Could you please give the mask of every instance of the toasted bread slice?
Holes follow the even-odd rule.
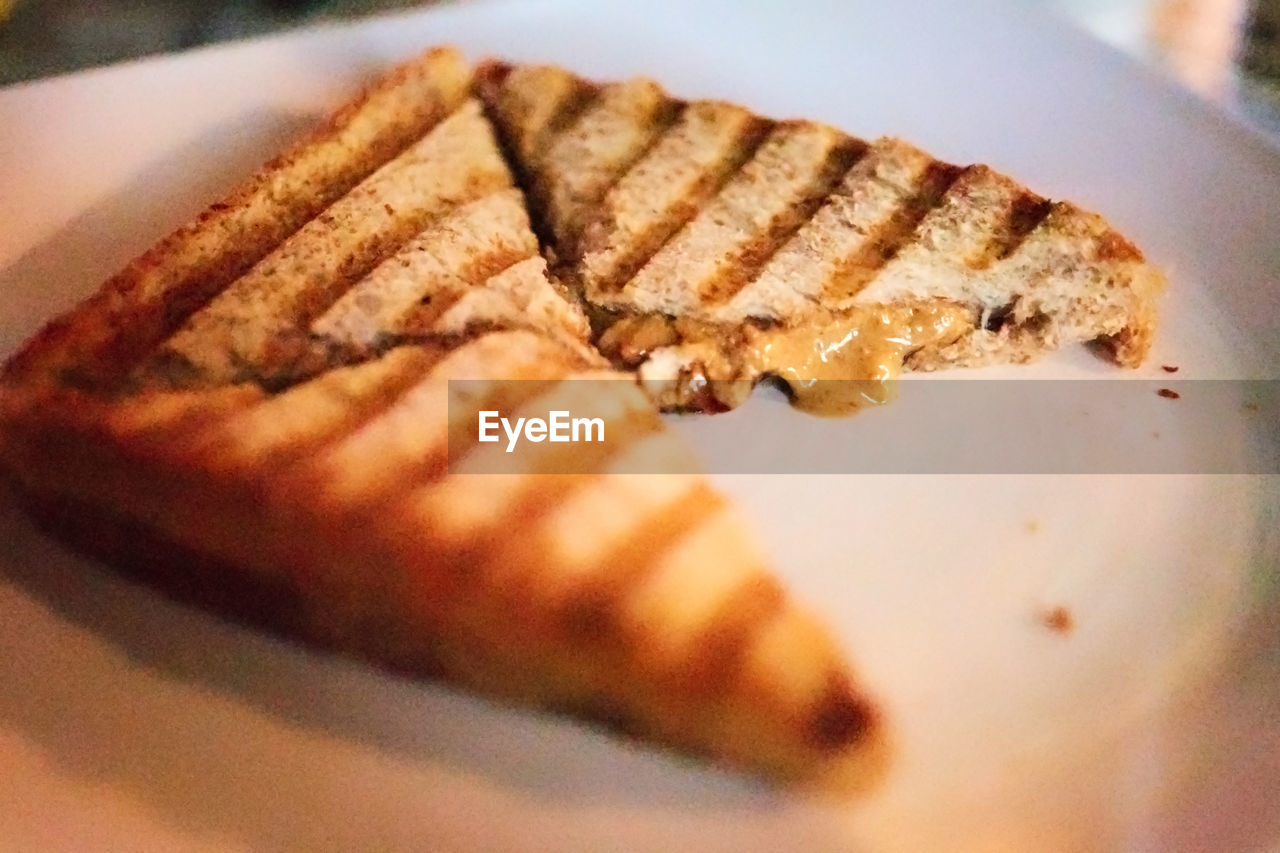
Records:
[[[160,244],[77,309],[35,337],[8,365],[0,389],[0,468],[41,522],[68,541],[183,598],[400,671],[435,676],[499,699],[610,723],[649,740],[778,779],[854,785],[870,782],[883,752],[883,725],[832,637],[784,593],[736,513],[697,473],[631,375],[614,372],[589,345],[586,317],[549,279],[526,213],[456,54],[437,51],[395,73],[290,158],[271,163],[250,186]],[[538,444],[520,455],[478,440],[477,414],[544,415],[553,409],[602,420],[602,442],[585,445]],[[408,100],[421,119],[392,146],[382,129]],[[567,220],[578,215],[573,192],[560,202]],[[287,225],[263,232],[267,209]]]
[[[5,381],[63,381],[92,386],[119,380],[187,317],[379,167],[390,160],[464,102],[472,77],[471,68],[456,50],[439,48],[403,65],[370,86],[363,95],[342,108],[323,127],[266,166],[226,199],[209,207],[198,219],[174,232],[111,279],[86,304],[46,326],[5,366]]]
[[[645,458],[662,457],[661,471],[691,463],[630,377],[593,368],[563,344],[530,332],[495,332],[455,348],[410,344],[273,393],[250,383],[196,391],[149,391],[110,401],[78,389],[5,413],[3,465],[40,520],[72,543],[182,597],[399,671],[436,677],[507,701],[601,720],[642,738],[785,781],[856,787],[873,780],[884,750],[882,725],[831,636],[781,589],[736,513],[695,473],[643,474]],[[474,442],[475,410],[483,404],[512,417],[561,409],[603,418],[613,443],[587,456],[572,474],[545,444],[514,468],[494,468],[503,448]],[[482,397],[468,402],[451,394],[449,379],[488,384]]]
[[[813,121],[769,121],[728,103],[675,100],[647,80],[598,85],[553,68],[489,63],[478,72],[478,90],[523,175],[538,219],[554,239],[555,273],[591,304],[603,353],[658,384],[660,401],[672,408],[715,408],[738,403],[761,375],[781,375],[800,396],[815,379],[882,379],[900,370],[1026,361],[1065,344],[1095,340],[1119,365],[1136,366],[1149,351],[1162,278],[1137,249],[1093,213],[1042,198],[986,166],[953,167],[895,138],[868,143]]]
[[[213,385],[250,380],[286,382],[345,357],[352,358],[408,336],[465,336],[467,332],[515,324],[585,343],[589,328],[575,304],[560,297],[541,273],[542,263],[523,203],[477,102],[468,99],[428,132],[281,243],[189,317],[132,371],[134,380]],[[494,282],[488,301],[454,305],[474,290],[487,288]],[[537,303],[546,315],[531,319],[522,308]],[[532,275],[505,275],[526,261]],[[462,316],[462,306],[490,311]]]

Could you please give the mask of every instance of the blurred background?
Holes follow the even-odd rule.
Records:
[[[341,19],[427,4],[405,0],[0,0],[0,85],[156,53],[167,52],[215,42],[263,34],[326,19]]]
[[[0,0],[0,86],[141,56],[256,35],[324,20],[338,20],[428,4],[409,0],[145,0]],[[1025,4],[1043,6],[1178,79],[1189,88],[1280,138],[1280,0],[1019,0]]]

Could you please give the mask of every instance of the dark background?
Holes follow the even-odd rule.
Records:
[[[0,0],[0,85],[147,55],[177,50],[211,42],[257,35],[321,20],[353,18],[382,11],[428,4],[413,0],[221,0],[212,3],[199,0]]]

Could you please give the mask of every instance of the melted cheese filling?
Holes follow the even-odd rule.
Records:
[[[752,371],[760,375],[776,375],[789,384],[794,407],[817,415],[834,416],[849,414],[865,406],[882,404],[893,399],[893,382],[899,375],[908,354],[926,346],[942,346],[955,340],[972,325],[970,311],[948,304],[934,304],[912,307],[881,307],[847,316],[825,326],[760,331],[743,358]]]
[[[745,389],[728,390],[730,385],[751,385],[764,376],[777,376],[788,384],[795,408],[823,416],[848,415],[863,407],[893,400],[893,382],[900,374],[906,357],[923,347],[949,345],[974,326],[972,310],[949,302],[938,301],[904,306],[872,306],[844,315],[798,325],[760,329],[754,326],[719,326],[688,318],[672,318],[655,314],[626,317],[611,325],[598,342],[603,354],[630,367],[639,366],[642,379],[657,379],[723,387],[720,396],[741,402]]]

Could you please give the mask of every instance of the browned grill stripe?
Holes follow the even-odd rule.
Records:
[[[540,243],[546,243],[541,238],[543,234],[550,234],[547,223],[547,202],[549,190],[539,178],[539,166],[553,141],[591,108],[600,96],[602,88],[578,80],[579,88],[559,105],[555,114],[532,145],[527,164],[519,158],[506,157],[515,170],[517,181],[526,191],[535,232],[540,236]],[[497,128],[504,126],[502,121],[490,121]],[[513,150],[504,139],[504,152]]]
[[[442,479],[448,472],[451,448],[469,448],[476,443],[475,412],[484,409],[515,408],[544,394],[555,384],[555,380],[527,379],[513,377],[512,381],[496,382],[484,396],[460,416],[450,418],[445,440],[407,458],[399,455],[385,463],[395,465],[396,476],[387,478],[384,488],[369,492],[354,500],[349,496],[344,496],[341,511],[359,513],[361,518],[369,516],[413,490]],[[321,494],[325,482],[333,475],[327,466],[309,466],[307,459],[302,459],[291,474],[296,485],[304,490],[312,483],[311,493]],[[430,381],[439,381],[434,376]]]
[[[1101,236],[1097,238],[1095,253],[1096,260],[1101,262],[1140,263],[1144,261],[1144,255],[1135,245],[1122,235],[1108,227]],[[1046,213],[1046,217],[1056,209],[1061,209],[1064,216],[1075,215],[1081,215],[1080,211],[1072,206],[1064,203],[1050,203],[1050,210]]]
[[[483,183],[482,176],[477,175],[472,187],[475,192],[473,196],[453,200],[453,204],[448,205],[398,229],[385,229],[370,237],[344,265],[339,276],[322,288],[313,288],[310,292],[307,306],[297,319],[296,326],[306,328],[328,310],[350,289],[382,263],[390,258],[422,231],[445,218],[461,204],[480,199],[491,192],[506,188],[505,182]]]
[[[569,495],[606,475],[593,474],[531,474],[522,493],[484,528],[475,530],[466,546],[451,558],[451,564],[463,569],[481,572],[497,596],[520,598],[534,594],[538,588],[537,572],[558,564],[547,551],[549,547],[537,534],[537,529],[545,517]],[[660,430],[661,422],[651,410],[629,412],[627,417],[609,421],[609,435],[617,439],[596,445],[575,445],[553,452],[543,469],[550,471],[583,468],[601,471],[610,457],[617,455],[639,440]],[[624,548],[610,555],[609,562],[625,556],[632,564],[653,559],[663,551],[654,544],[669,541],[662,533],[671,525],[664,510],[656,525],[651,521],[639,522]],[[720,500],[708,487],[698,484],[704,494],[697,503],[684,506],[674,527],[677,532],[698,515],[701,505]],[[627,574],[629,561],[604,563],[613,566],[609,574]],[[632,540],[642,532],[655,534],[655,538],[643,546]],[[576,456],[588,451],[592,458],[584,460]]]
[[[687,104],[680,101],[668,101],[663,107],[654,123],[655,130],[647,142],[631,154],[627,161],[618,168],[607,184],[588,202],[592,205],[598,205],[619,182],[650,152],[678,121]],[[578,246],[581,236],[591,224],[592,220],[588,219],[578,223],[572,234],[563,235],[559,251],[567,257],[576,256],[579,251]],[[604,215],[597,209],[596,216]]]
[[[485,105],[496,104],[503,88],[514,69],[513,64],[491,59],[482,62],[475,68],[473,79],[473,90]]]
[[[584,575],[589,579],[567,595],[559,608],[552,616],[555,628],[570,636],[593,644],[619,646],[636,640],[618,633],[623,626],[622,612],[632,592],[647,579],[674,545],[724,508],[724,500],[706,484],[700,482],[680,497],[645,518],[638,518],[630,534],[599,558],[595,569]],[[548,565],[547,555],[539,555],[532,565]],[[526,582],[536,589],[537,577],[531,576]]]
[[[701,295],[705,302],[714,303],[727,301],[755,278],[778,250],[802,227],[812,218],[846,173],[868,150],[867,143],[851,137],[841,140],[828,154],[819,173],[815,192],[774,221],[767,230],[745,245],[721,268],[713,279],[705,283]]]
[[[985,255],[989,265],[1010,256],[1047,217],[1053,206],[1050,200],[1029,192],[1024,192],[1017,197],[1010,210],[1006,228],[998,235]]]
[[[563,133],[583,115],[591,109],[601,96],[603,87],[579,80],[577,90],[559,105],[554,115],[543,129],[531,147],[531,162],[536,163],[540,161],[556,137]]]
[[[188,319],[190,326],[157,343],[139,374],[143,381],[161,381],[180,387],[197,387],[228,382],[257,381],[270,386],[288,385],[325,367],[326,360],[342,364],[342,346],[335,349],[303,331],[360,281],[430,225],[440,221],[462,205],[510,187],[510,177],[504,164],[492,168],[469,162],[459,182],[460,192],[438,198],[436,206],[425,206],[396,217],[394,208],[383,204],[392,216],[384,226],[353,240],[326,276],[297,283],[304,284],[281,306],[258,306],[261,320],[238,317],[243,305],[225,306],[214,300]],[[346,203],[367,184],[361,183],[304,226],[329,224],[336,217],[335,207]],[[255,288],[275,273],[274,267],[263,269],[260,264],[245,274],[256,276]],[[426,145],[441,131],[437,124],[414,145]],[[229,289],[242,284],[243,276],[228,283],[217,296],[226,300]],[[385,185],[390,179],[383,172],[366,179],[379,179]],[[447,117],[459,119],[466,105]],[[372,203],[371,199],[356,197],[356,204]],[[215,348],[223,351],[219,354],[202,354]],[[201,355],[192,356],[186,348],[192,347]],[[194,335],[194,341],[182,341],[184,335]],[[279,243],[271,251],[280,250],[284,243]],[[244,332],[233,331],[239,323]]]
[[[697,645],[697,651],[689,664],[688,675],[690,683],[714,694],[724,694],[732,689],[763,626],[781,612],[786,601],[786,594],[776,580],[763,569],[748,575],[738,589],[732,593],[708,622],[706,630]]]
[[[282,470],[300,458],[321,451],[348,436],[398,403],[445,354],[443,348],[419,346],[426,360],[405,365],[402,369],[378,377],[356,395],[348,396],[344,417],[338,422],[312,420],[286,443],[273,449],[269,457],[256,459],[254,465],[260,470]],[[238,430],[234,425],[228,440],[234,444]],[[263,401],[268,404],[282,399],[280,394]],[[295,393],[305,390],[305,386],[299,385],[290,390]],[[311,381],[324,382],[329,373]]]
[[[466,295],[467,290],[459,288],[425,295],[393,324],[396,330],[405,334],[428,334],[441,316]],[[468,287],[481,287],[489,280],[530,257],[526,252],[515,248],[469,258],[465,267],[457,273],[464,279]]]
[[[825,291],[829,297],[842,298],[854,295],[867,286],[894,257],[915,238],[919,225],[929,213],[940,205],[946,193],[964,171],[961,167],[935,160],[927,168],[915,193],[906,199],[890,218],[879,225],[872,239],[858,251],[841,260]]]
[[[606,282],[600,282],[600,289],[607,293],[617,293],[699,213],[709,200],[715,197],[743,168],[751,160],[774,126],[774,122],[760,117],[754,117],[725,160],[711,165],[703,174],[693,191],[678,203],[670,215],[655,225],[635,242],[628,252],[625,260],[619,263],[617,276]],[[655,146],[660,138],[654,141]]]
[[[428,365],[422,365],[422,372],[410,371],[388,377],[386,382],[351,404],[348,410],[351,414],[342,427],[326,435],[317,436],[309,442],[300,443],[292,448],[286,458],[296,458],[305,454],[315,452],[340,440],[381,415],[399,402],[421,379],[422,373],[430,369]],[[430,354],[434,362],[443,356],[443,350],[435,349]],[[274,468],[278,464],[274,459],[271,464]]]

